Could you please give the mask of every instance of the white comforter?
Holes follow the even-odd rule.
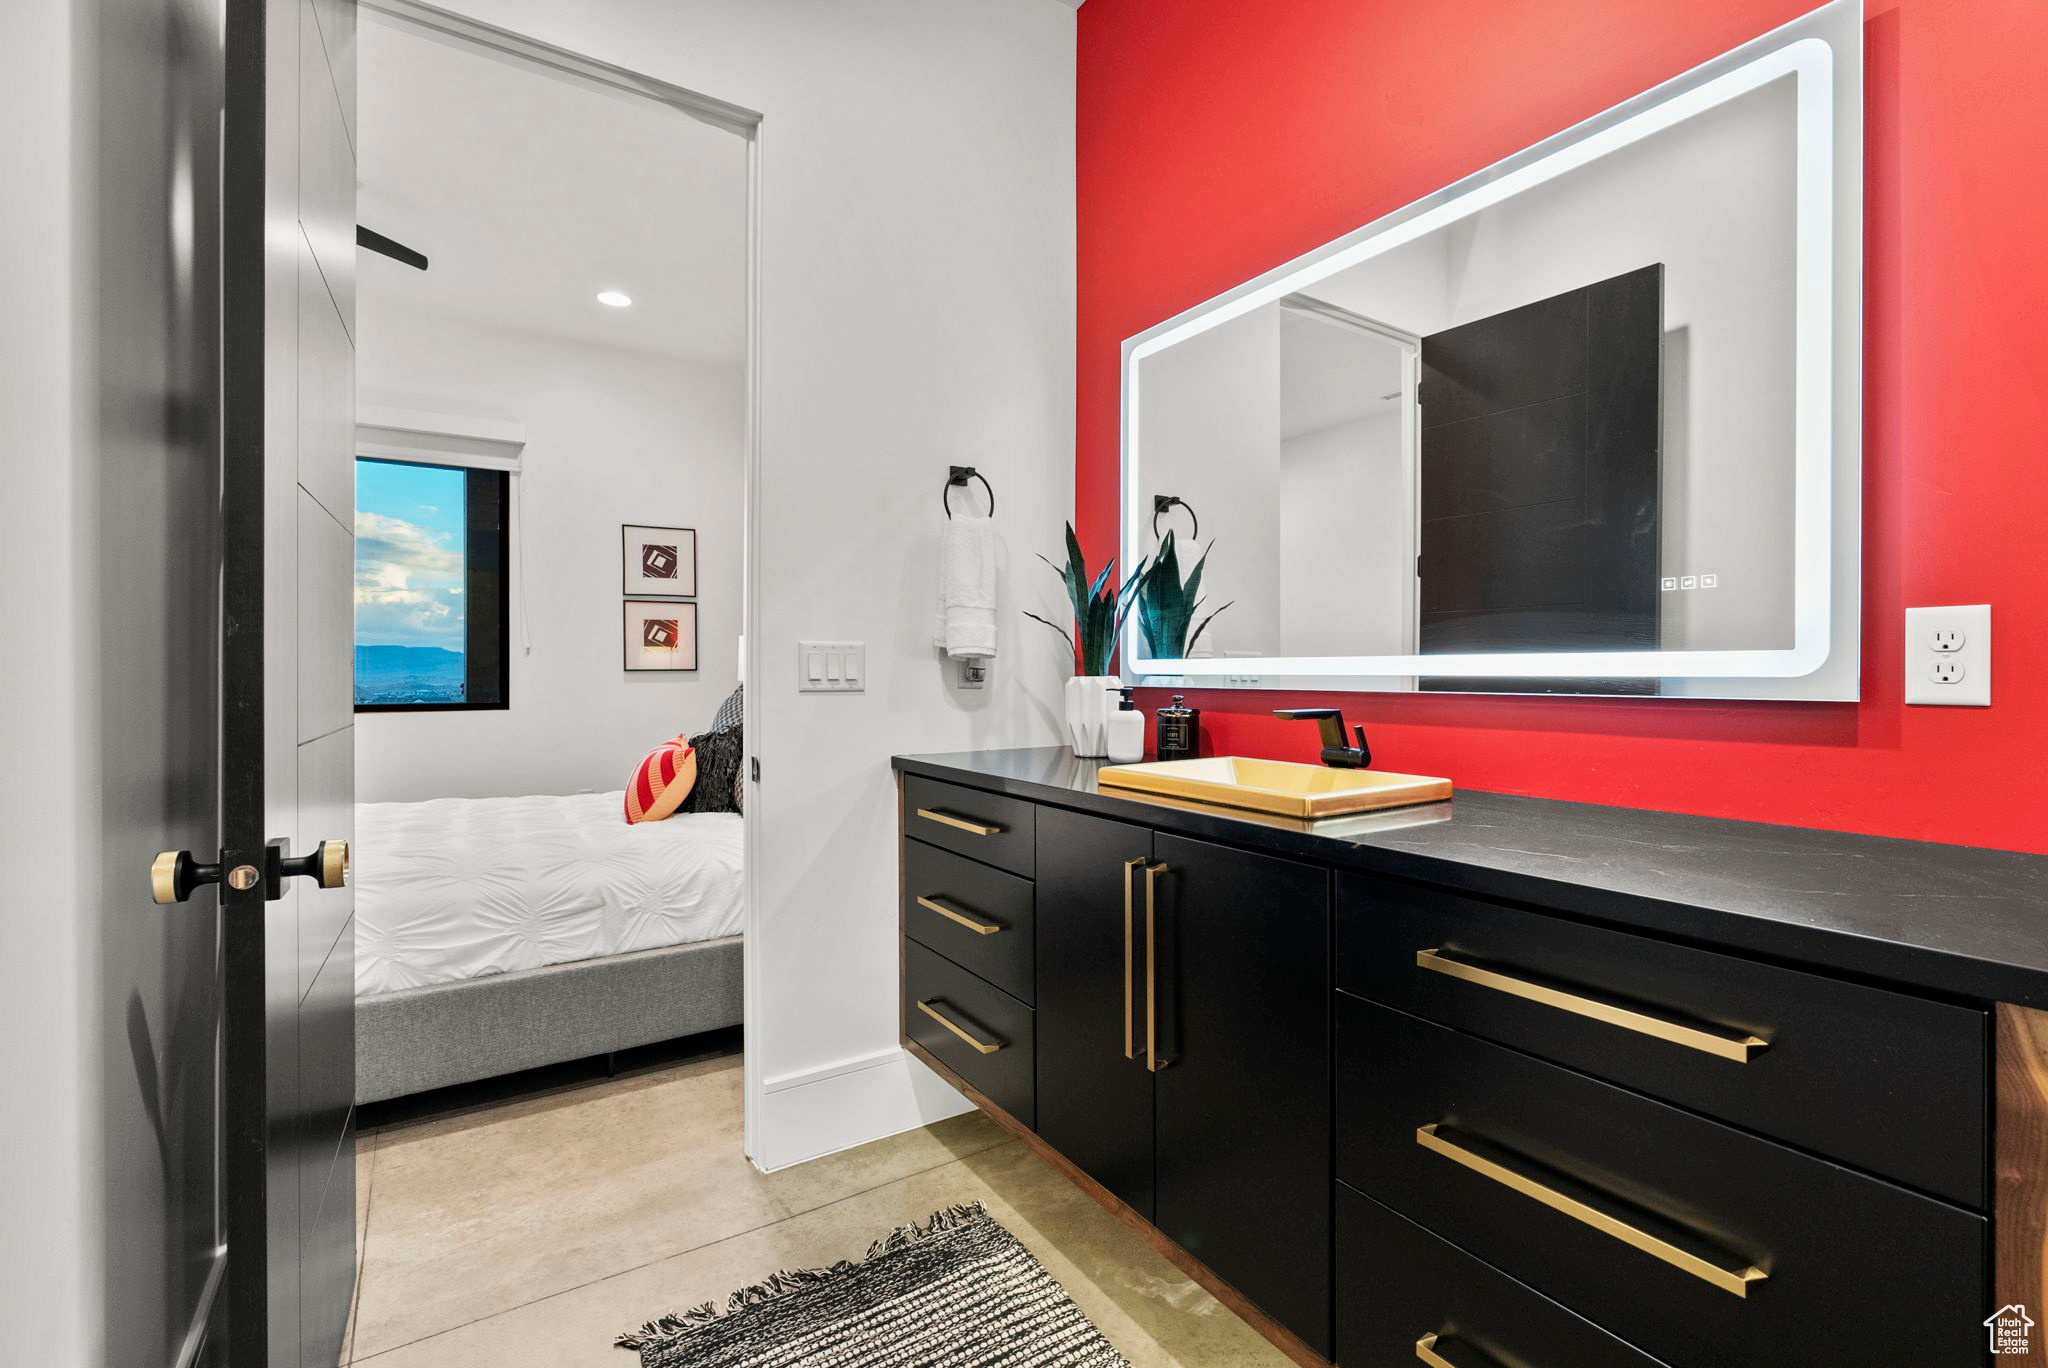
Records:
[[[356,991],[359,996],[715,938],[741,931],[742,817],[728,813],[681,814],[660,822],[627,825],[620,792],[595,794],[361,804],[357,807],[351,878],[356,892]]]

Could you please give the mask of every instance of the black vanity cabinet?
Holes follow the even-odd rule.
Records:
[[[1036,1133],[1047,1144],[1320,1353],[1329,1353],[1329,875],[1314,865],[1162,834],[1141,826],[1047,807],[1038,814]]]
[[[1144,870],[1152,863],[1153,833],[1149,828],[1047,807],[1038,816],[1045,875],[1039,880],[1036,931],[1040,1018],[1037,1064],[1039,1100],[1036,1131],[1049,1145],[1148,1221],[1155,1217],[1154,1087],[1144,1050]]]
[[[1943,849],[1820,834],[1775,884],[1744,873],[1780,830],[1481,795],[1461,798],[1468,824],[1286,824],[1096,791],[1092,763],[1030,751],[904,759],[904,1043],[1307,1368],[1794,1368],[1985,1368],[1983,1317],[1993,1310],[1993,1220],[2048,1162],[2027,1146],[2048,1121],[2048,976],[2037,1007],[1871,968],[1854,957],[1885,942],[1853,929],[1816,953],[1771,955],[1757,939],[1816,919],[1808,886],[1879,900],[1893,883],[1967,884]],[[1709,939],[1699,906],[1662,898],[1680,859],[1694,859],[1693,889],[1716,877],[1769,895]],[[1657,851],[1660,901],[1630,920],[1599,882],[1635,848]],[[1509,885],[1462,861],[1540,860],[1540,875]],[[1999,1275],[2023,1301],[2040,1267],[1999,1248]],[[2007,1013],[2041,1040],[2039,1067],[2008,1047]],[[2048,1257],[2022,1224],[1997,1216],[2023,1256]],[[1423,866],[1409,852],[1433,836],[1447,852]],[[2048,863],[2016,871],[2048,895]]]

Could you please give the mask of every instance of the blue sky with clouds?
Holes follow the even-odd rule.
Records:
[[[465,605],[464,472],[459,469],[362,460],[357,462],[355,610],[356,642],[360,645],[436,646],[455,651],[464,649]]]

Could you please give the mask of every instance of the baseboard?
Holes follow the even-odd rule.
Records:
[[[877,1140],[975,1109],[973,1104],[921,1062],[893,1045],[888,1049],[764,1080],[757,1103],[756,1150],[750,1157],[761,1170],[771,1172]]]

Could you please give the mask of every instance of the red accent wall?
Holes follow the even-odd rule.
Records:
[[[1206,752],[1314,759],[1315,728],[1268,717],[1280,702],[1336,702],[1368,726],[1379,767],[1451,776],[1462,787],[2048,852],[2048,284],[2048,7],[2037,0],[1872,0],[1866,23],[1865,645],[1861,704],[1783,704],[1354,694],[1200,693]],[[1426,0],[1092,0],[1079,11],[1077,525],[1093,560],[1114,552],[1120,343],[1127,336],[1806,12],[1807,0]],[[1902,706],[1903,607],[1980,601],[1994,604],[1997,682],[1990,710]]]

